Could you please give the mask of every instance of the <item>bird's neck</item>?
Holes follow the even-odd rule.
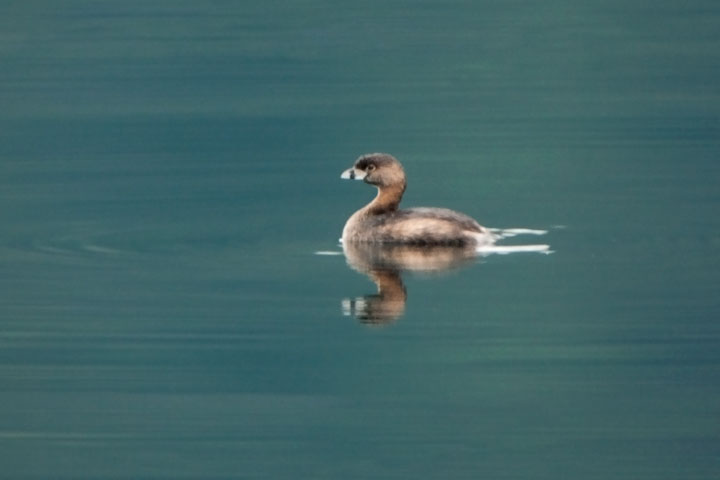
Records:
[[[379,215],[397,210],[405,190],[405,184],[386,187],[378,187],[378,193],[374,200],[363,209],[367,214],[374,215]]]

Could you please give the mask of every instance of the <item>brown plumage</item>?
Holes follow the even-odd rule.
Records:
[[[461,246],[493,243],[494,235],[469,216],[445,208],[415,208],[399,210],[398,208],[407,184],[404,171],[399,161],[389,154],[374,153],[361,156],[355,163],[353,167],[342,173],[341,178],[361,180],[378,188],[378,193],[374,200],[351,216],[344,227],[342,238],[343,242],[389,243],[417,245],[454,245]]]

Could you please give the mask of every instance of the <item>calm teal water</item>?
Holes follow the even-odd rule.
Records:
[[[720,33],[720,7],[713,1],[507,2],[241,2],[36,0],[0,5],[0,462],[3,478],[336,478],[709,479],[720,476]],[[338,179],[360,153],[386,150],[404,161],[410,184],[404,204],[445,206],[466,212],[488,226],[549,229],[543,238],[556,253],[488,256],[440,275],[401,274],[407,297],[398,316],[384,325],[369,325],[343,313],[343,301],[375,293],[374,283],[339,256],[317,256],[316,251],[340,251],[337,241],[346,218],[374,195],[368,186]]]

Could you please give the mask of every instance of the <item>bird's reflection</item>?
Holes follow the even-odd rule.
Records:
[[[472,262],[477,256],[477,252],[472,248],[441,246],[382,245],[361,243],[343,243],[343,249],[348,265],[357,271],[366,275],[377,285],[378,293],[344,300],[342,302],[343,314],[354,315],[361,323],[377,325],[389,323],[402,316],[405,310],[407,294],[401,275],[403,271],[426,272],[440,272],[454,269]]]

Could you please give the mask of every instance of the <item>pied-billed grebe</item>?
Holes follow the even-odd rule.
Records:
[[[378,188],[378,194],[372,202],[352,215],[345,224],[342,236],[343,243],[353,242],[386,243],[418,245],[455,245],[459,246],[492,244],[496,238],[492,233],[469,216],[444,208],[423,208],[397,209],[406,188],[406,177],[400,162],[391,155],[382,153],[365,154],[357,159],[353,167],[343,172],[340,178],[361,180]]]

